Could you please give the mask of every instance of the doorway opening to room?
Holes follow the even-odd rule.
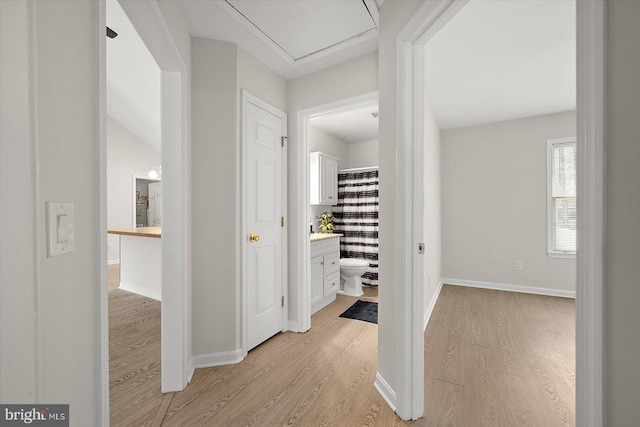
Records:
[[[438,425],[453,411],[464,419],[493,419],[496,425],[519,424],[525,416],[531,424],[547,424],[557,417],[568,425],[575,423],[576,171],[576,2],[487,2],[470,0],[425,45],[424,75],[427,98],[426,116],[439,128],[441,181],[442,288],[424,337],[429,337],[425,355],[425,418]],[[482,406],[466,405],[464,399],[441,399],[447,395],[455,395],[463,387],[470,402],[481,400],[486,392],[501,398]],[[553,399],[539,386],[542,370],[555,391]],[[425,164],[425,175],[429,175],[429,163]],[[460,307],[452,312],[445,307]],[[429,212],[425,198],[425,215]]]
[[[297,294],[303,296],[299,304],[301,316],[299,323],[313,328],[315,321],[321,323],[339,316],[377,323],[378,279],[378,193],[379,183],[378,160],[378,100],[377,92],[313,108],[300,112],[302,150],[306,158],[306,197],[302,198],[306,203],[298,209],[305,218],[306,229],[302,235],[301,247],[307,248],[307,255],[298,260],[298,268],[304,267],[307,279]]]
[[[109,264],[100,289],[102,373],[102,421],[114,424],[139,424],[155,418],[168,392],[184,390],[192,371],[188,363],[190,339],[186,316],[189,308],[185,251],[186,222],[188,218],[185,159],[185,120],[186,102],[184,74],[186,69],[156,1],[128,2],[110,0],[98,6],[99,38],[97,43],[101,108],[97,113],[101,128],[100,136],[100,227],[105,233],[102,263]]]
[[[131,22],[117,1],[106,1],[107,38],[106,43],[106,113],[108,264],[109,370],[110,424],[138,424],[154,418],[163,400],[161,381],[161,267],[162,252],[161,109],[161,71]]]

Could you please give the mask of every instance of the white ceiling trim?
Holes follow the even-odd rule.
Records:
[[[327,57],[340,51],[371,41],[377,41],[379,30],[378,32],[379,12],[376,3],[372,0],[363,0],[370,12],[376,27],[365,32],[354,36],[330,46],[297,59],[293,58],[279,45],[275,42],[239,11],[225,0],[212,2],[250,32],[280,58],[293,68],[301,67],[322,58]]]

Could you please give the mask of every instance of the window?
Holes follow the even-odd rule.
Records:
[[[547,179],[548,197],[548,219],[547,223],[548,233],[548,254],[552,257],[559,257],[574,258],[576,253],[576,208],[577,158],[576,137],[548,140],[547,149],[548,175]]]

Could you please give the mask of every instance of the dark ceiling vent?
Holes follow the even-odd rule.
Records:
[[[115,38],[118,34],[110,28],[108,27],[106,27],[106,33],[107,37],[111,38],[111,39]]]

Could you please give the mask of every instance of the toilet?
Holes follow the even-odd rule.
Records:
[[[362,277],[366,272],[369,266],[369,262],[366,260],[351,258],[341,258],[340,263],[341,289],[337,292],[340,294],[350,296],[359,296],[363,295],[362,284]]]

